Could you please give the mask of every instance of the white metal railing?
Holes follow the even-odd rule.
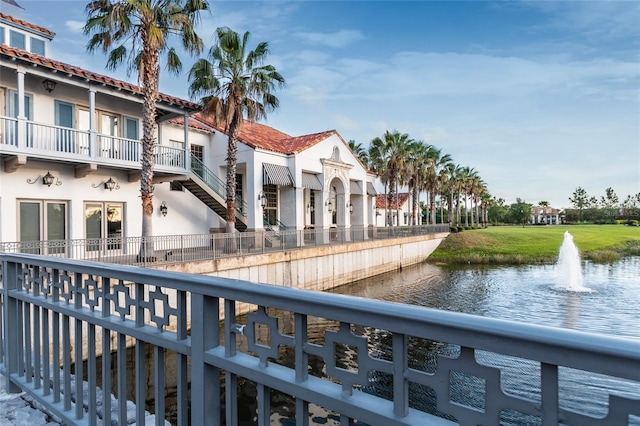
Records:
[[[54,257],[133,265],[169,264],[257,254],[333,244],[346,244],[368,240],[397,238],[444,233],[448,233],[448,225],[426,225],[424,226],[384,228],[363,227],[315,229],[233,233],[175,235],[147,237],[105,238],[12,242],[0,242],[0,252],[48,255]],[[151,254],[144,256],[138,256],[143,245]]]
[[[157,425],[169,418],[178,425],[237,425],[247,412],[260,425],[270,424],[272,414],[300,425],[309,425],[310,413],[325,413],[346,426],[354,421],[372,425],[519,424],[625,425],[640,419],[640,341],[352,297],[212,277],[30,255],[0,254],[2,285],[0,296],[0,371],[7,376],[8,392],[25,391],[67,424],[127,424],[127,404],[123,394],[136,400],[135,423],[144,424],[145,408],[155,411]],[[576,408],[573,393],[564,390],[567,381],[593,399]],[[606,377],[605,385],[594,388],[590,384],[594,377]],[[240,384],[254,383],[255,391],[240,393]],[[79,378],[73,380],[72,371],[83,371],[87,389]],[[518,380],[523,374],[531,380]],[[114,402],[112,394],[121,396]]]
[[[73,154],[71,158],[81,161],[88,159],[99,162],[104,161],[111,164],[115,161],[136,168],[140,167],[142,148],[140,141],[114,136],[96,133],[60,126],[46,124],[0,116],[0,151],[20,152],[36,156],[41,155],[66,155]],[[172,168],[184,171],[187,167],[185,151],[182,149],[156,144],[154,151],[155,166],[162,168]]]
[[[116,160],[140,163],[141,145],[139,141],[120,137],[97,134],[96,137],[98,145],[98,152],[101,157]]]

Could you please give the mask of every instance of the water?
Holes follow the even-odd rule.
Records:
[[[580,273],[579,279],[565,271],[561,261],[556,265],[481,267],[442,267],[430,264],[423,264],[404,269],[399,273],[386,274],[337,288],[334,292],[497,318],[617,336],[640,340],[640,311],[637,305],[640,300],[640,257],[630,257],[610,264],[579,263],[571,266],[571,274]],[[640,400],[640,385],[571,369],[560,368],[561,407],[588,412],[592,416],[606,416],[609,393]],[[535,364],[518,359],[479,352],[479,362],[504,369],[503,380],[505,392],[532,397],[537,390],[531,385],[540,382],[540,370]],[[538,420],[515,415],[500,422],[505,425],[520,425],[539,424]],[[640,425],[640,417],[629,418],[629,425]],[[470,405],[477,405],[472,401],[465,401]],[[460,387],[469,387],[469,382]]]

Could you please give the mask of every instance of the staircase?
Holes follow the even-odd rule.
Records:
[[[226,218],[226,184],[209,169],[199,159],[192,155],[191,158],[191,172],[186,180],[180,182],[181,184],[223,219]],[[247,208],[246,202],[240,197],[236,195],[235,210],[235,228],[241,232],[246,230],[248,221],[246,216]]]

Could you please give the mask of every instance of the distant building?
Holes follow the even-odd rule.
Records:
[[[407,226],[411,225],[411,212],[410,193],[399,193],[397,197],[393,194],[379,194],[376,198],[376,217],[375,226]]]
[[[547,206],[533,206],[532,211],[529,222],[532,224],[541,225],[556,225],[561,224],[561,214],[563,210]]]

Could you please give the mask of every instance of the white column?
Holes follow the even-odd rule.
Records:
[[[189,118],[190,120],[189,114],[185,113],[184,116],[184,152],[185,164],[184,166],[186,170],[191,170],[191,158],[190,151],[189,128]]]
[[[96,158],[100,156],[97,138],[97,129],[95,117],[96,117],[96,90],[94,86],[90,86],[88,91],[89,95],[89,136],[90,156]]]
[[[18,89],[17,94],[18,100],[17,109],[17,117],[18,135],[17,146],[21,148],[25,147],[26,143],[26,120],[24,100],[24,83],[25,71],[19,67],[16,72],[17,72],[17,87]]]

